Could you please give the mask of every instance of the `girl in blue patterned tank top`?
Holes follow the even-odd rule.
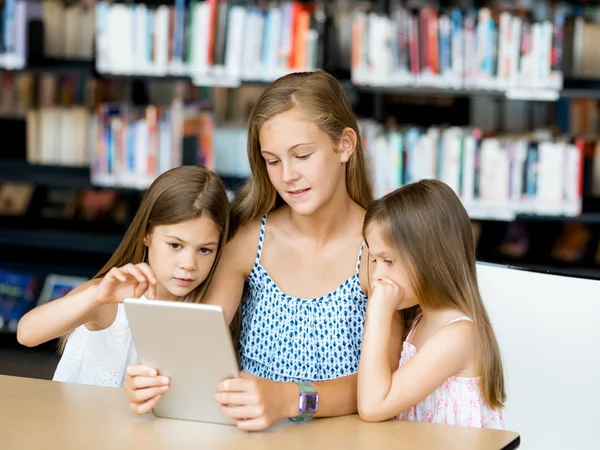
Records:
[[[235,200],[232,209],[232,236],[225,248],[205,302],[220,305],[231,322],[241,305],[240,378],[227,380],[216,387],[215,399],[221,404],[223,414],[236,420],[239,429],[260,430],[285,417],[300,420],[310,417],[340,416],[357,412],[356,387],[368,290],[368,268],[362,233],[365,210],[373,199],[367,178],[358,124],[340,84],[326,72],[290,74],[275,81],[263,93],[254,107],[249,120],[248,147],[251,176]],[[147,374],[150,369],[137,366],[129,372],[135,375],[126,384],[135,412],[146,412],[145,406],[155,395],[159,382]],[[390,339],[390,360],[393,367],[397,366],[400,354],[400,320],[394,320],[395,339]]]

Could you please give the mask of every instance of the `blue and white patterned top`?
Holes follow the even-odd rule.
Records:
[[[282,292],[260,263],[267,220],[266,214],[262,219],[256,260],[247,281],[248,283],[242,306],[242,327],[240,339],[241,371],[276,381],[323,381],[357,373],[363,334],[367,298],[361,289],[359,278],[360,261],[364,244],[360,247],[355,273],[335,290],[319,298],[294,298]]]

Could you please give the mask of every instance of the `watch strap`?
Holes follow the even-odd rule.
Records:
[[[317,410],[318,402],[318,393],[316,389],[309,383],[303,382],[294,382],[299,386],[300,390],[299,403],[299,414],[294,417],[288,419],[295,422],[303,421],[313,416]],[[306,399],[308,396],[313,397],[313,401],[314,407],[309,409],[306,408]]]

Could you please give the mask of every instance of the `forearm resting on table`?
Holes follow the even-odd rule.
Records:
[[[389,341],[392,321],[384,317],[373,315],[371,325],[368,317],[363,340],[363,345],[360,364],[360,374],[358,382],[358,409],[362,419],[373,419],[379,415],[379,409],[389,395],[391,389],[393,372],[390,366]]]
[[[357,412],[357,398],[356,394],[357,382],[357,374],[347,376],[330,380],[310,383],[318,391],[318,408],[314,417],[333,417],[354,414]],[[289,403],[288,417],[295,417],[299,414],[298,403],[300,389],[293,383],[286,383],[290,386],[289,393]]]

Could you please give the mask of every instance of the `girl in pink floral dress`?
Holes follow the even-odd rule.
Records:
[[[403,187],[374,202],[367,212],[363,230],[369,253],[371,284],[358,378],[358,409],[362,420],[381,421],[393,418],[465,426],[503,429],[504,425],[502,410],[505,400],[503,372],[498,345],[478,289],[473,238],[469,217],[453,190],[444,183],[433,180],[425,180]],[[394,333],[400,341],[405,334],[400,362],[390,360],[389,338]],[[403,317],[404,329],[392,325],[398,322],[398,315]]]

